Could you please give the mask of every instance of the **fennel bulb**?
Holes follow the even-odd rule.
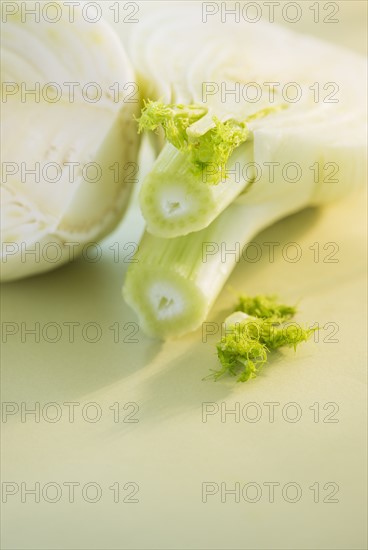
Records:
[[[89,243],[99,240],[114,228],[120,220],[127,205],[132,185],[139,140],[136,134],[133,115],[137,113],[138,96],[132,97],[132,90],[137,88],[133,72],[122,46],[111,28],[102,21],[93,24],[84,20],[80,9],[75,9],[75,22],[69,22],[67,6],[59,4],[64,16],[57,23],[48,23],[43,19],[37,23],[32,16],[23,23],[19,14],[9,17],[2,27],[2,167],[1,204],[2,231],[1,254],[1,279],[7,281],[50,270],[74,258]]]
[[[366,73],[365,58],[310,36],[299,34],[273,23],[221,23],[210,19],[203,24],[201,3],[174,3],[157,10],[155,3],[142,5],[141,22],[127,40],[127,49],[136,68],[143,95],[156,103],[146,105],[140,120],[141,129],[153,130],[162,125],[167,143],[144,182],[140,194],[141,207],[149,232],[160,237],[175,237],[205,228],[238,196],[251,187],[257,194],[260,188],[266,186],[265,195],[293,192],[297,186],[301,205],[312,192],[316,178],[312,167],[317,164],[327,174],[339,170],[339,182],[319,189],[318,200],[342,195],[354,185],[364,170]],[[279,184],[277,189],[270,189],[270,167],[279,164],[278,174],[291,163],[300,168],[300,177],[289,185]],[[236,129],[244,125],[244,135],[240,141],[236,133],[232,149],[216,129],[220,123]],[[206,141],[206,146],[201,165],[192,153]],[[229,154],[225,160],[219,145],[223,145]],[[259,180],[251,165],[261,172]],[[211,141],[217,145],[209,152]],[[187,124],[181,124],[186,114]],[[240,169],[240,177],[233,177]]]
[[[186,128],[187,141],[177,118],[174,127],[185,143],[182,147],[174,131],[166,132],[169,142],[163,149],[142,187],[141,200],[148,230],[144,235],[135,258],[138,262],[129,266],[123,290],[124,299],[136,312],[147,334],[165,339],[179,336],[200,327],[231,272],[239,260],[240,253],[258,232],[280,219],[310,205],[319,205],[341,197],[366,181],[366,63],[360,56],[311,37],[296,34],[277,25],[260,22],[256,24],[202,25],[199,6],[192,3],[149,13],[130,40],[130,53],[141,73],[141,84],[147,97],[169,106],[167,121],[174,111],[191,113],[205,108],[206,112]],[[222,122],[245,123],[249,131],[245,141],[234,149],[227,163],[230,178],[217,184],[207,184],[190,171],[192,133],[200,139],[213,128],[213,114]],[[226,84],[253,82],[261,86],[266,82],[280,82],[285,85],[291,80],[299,83],[303,93],[299,101],[261,117],[256,116],[269,107],[281,107],[286,99],[276,92],[271,106],[267,94],[262,96],[267,102],[221,101],[221,95],[209,95],[205,106],[201,95],[203,83]],[[336,83],[339,93],[337,101],[316,101],[314,82],[322,89],[326,82]],[[236,164],[243,164],[253,161],[254,172],[237,179],[231,176]],[[284,173],[282,167],[292,165],[298,173]],[[269,166],[281,167],[271,178]],[[154,127],[159,119],[156,113],[150,120]],[[231,253],[224,256],[223,244]],[[148,130],[150,121],[143,119]]]

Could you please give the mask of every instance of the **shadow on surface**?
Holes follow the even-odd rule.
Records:
[[[127,264],[116,264],[108,260],[93,264],[79,259],[54,271],[27,279],[5,284],[2,289],[2,323],[15,323],[17,334],[8,336],[3,348],[4,367],[2,374],[3,384],[7,391],[7,399],[39,399],[49,401],[59,401],[63,399],[74,399],[98,390],[132,374],[148,363],[160,348],[161,343],[146,339],[141,333],[131,337],[137,320],[134,314],[125,304],[121,294],[122,283]],[[37,322],[40,326],[40,337],[38,343],[33,332]],[[139,343],[123,343],[130,339],[138,339]],[[97,342],[90,341],[98,337],[98,330],[101,336]],[[59,341],[50,342],[59,336]]]

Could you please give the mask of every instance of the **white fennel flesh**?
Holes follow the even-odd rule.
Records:
[[[74,10],[74,22],[68,22],[68,8],[61,3],[62,16],[57,23],[49,23],[43,19],[37,23],[31,16],[23,22],[20,13],[8,18],[2,26],[2,162],[1,209],[2,218],[1,277],[3,281],[16,279],[53,269],[78,255],[87,243],[98,241],[113,229],[120,220],[128,203],[139,142],[133,116],[137,115],[138,99],[127,101],[124,88],[130,92],[136,85],[133,70],[118,38],[110,27],[102,21],[93,24],[84,20],[80,8]]]

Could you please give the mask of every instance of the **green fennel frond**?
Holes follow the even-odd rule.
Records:
[[[215,126],[202,135],[190,140],[188,144],[190,159],[196,173],[204,175],[204,181],[215,184],[226,178],[226,165],[233,151],[248,139],[249,131],[245,123],[239,123],[234,120],[229,120],[222,122],[215,115],[212,119]]]
[[[216,380],[227,373],[233,376],[238,376],[238,381],[244,382],[256,377],[259,370],[267,361],[267,347],[260,341],[256,329],[254,335],[252,330],[244,330],[245,326],[238,323],[230,327],[226,334],[217,345],[217,352],[222,368],[218,371],[213,371],[213,378]]]
[[[138,132],[140,133],[145,130],[154,131],[161,126],[164,130],[166,139],[179,150],[187,149],[188,141],[188,137],[186,131],[189,126],[204,116],[208,112],[207,108],[198,105],[166,104],[161,102],[148,100],[144,102],[144,106],[142,110],[141,115],[138,119]]]
[[[276,296],[258,296],[254,297],[240,296],[235,311],[241,321],[234,323],[230,323],[227,327],[225,322],[225,333],[217,344],[217,353],[221,368],[208,376],[216,380],[226,374],[237,376],[237,381],[244,382],[256,377],[262,367],[268,362],[268,353],[282,347],[291,347],[295,350],[300,343],[307,341],[316,329],[302,327],[296,323],[288,321],[296,314],[296,308],[278,303]]]
[[[216,116],[208,117],[208,125],[204,125],[205,131],[199,135],[188,132],[189,127],[209,113],[208,108],[202,105],[194,104],[187,105],[181,104],[168,104],[158,101],[146,100],[144,104],[141,115],[137,120],[139,133],[145,130],[154,131],[162,127],[167,141],[179,150],[187,154],[193,174],[202,177],[202,181],[211,184],[216,184],[226,179],[226,165],[233,151],[248,139],[249,133],[247,123],[267,116],[284,109],[286,105],[269,106],[249,116],[244,121],[238,121],[234,119],[229,119],[222,121]]]
[[[163,128],[167,140],[179,150],[187,154],[194,174],[202,177],[202,181],[212,184],[216,184],[226,177],[226,164],[233,151],[247,139],[249,132],[245,122],[238,122],[232,119],[222,122],[214,115],[210,122],[210,128],[201,135],[190,135],[187,131],[189,127],[208,113],[208,108],[198,105],[166,104],[149,100],[145,102],[138,123],[138,133],[145,130],[154,131],[159,127]]]
[[[295,306],[289,306],[278,302],[277,296],[271,295],[259,295],[254,297],[250,297],[246,295],[240,295],[237,303],[233,311],[241,311],[255,317],[259,317],[265,319],[273,319],[282,322],[289,320],[296,314],[297,310]]]

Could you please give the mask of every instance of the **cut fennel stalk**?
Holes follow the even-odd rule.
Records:
[[[252,181],[254,174],[252,166],[248,169],[246,178],[240,177],[236,167],[242,163],[252,163],[253,155],[253,145],[251,141],[247,141],[236,149],[232,156],[227,171],[227,177],[215,185],[201,180],[201,175],[193,175],[192,167],[185,154],[169,143],[164,147],[155,163],[155,167],[148,175],[140,191],[140,203],[142,212],[147,222],[147,230],[157,236],[167,237],[174,237],[196,231],[208,226]]]
[[[140,194],[140,203],[142,212],[147,224],[147,230],[155,235],[170,238],[190,233],[208,226],[247,186],[255,178],[253,141],[247,123],[264,117],[284,109],[283,105],[265,108],[241,121],[237,121],[226,116],[221,120],[205,108],[194,105],[166,105],[160,102],[147,101],[142,111],[142,115],[139,120],[139,130],[156,130],[159,126],[163,127],[167,142],[150,172],[143,182]],[[241,175],[239,167],[243,168]]]
[[[275,204],[267,203],[252,208],[250,215],[246,217],[245,206],[241,204],[232,204],[205,229],[188,235],[170,239],[165,239],[145,233],[135,257],[136,262],[130,265],[125,281],[123,292],[125,300],[136,312],[143,330],[149,335],[165,339],[176,337],[198,328],[205,319],[214,301],[239,259],[239,253],[228,253],[224,259],[224,247],[228,251],[240,250],[261,229],[289,212],[275,208]]]

